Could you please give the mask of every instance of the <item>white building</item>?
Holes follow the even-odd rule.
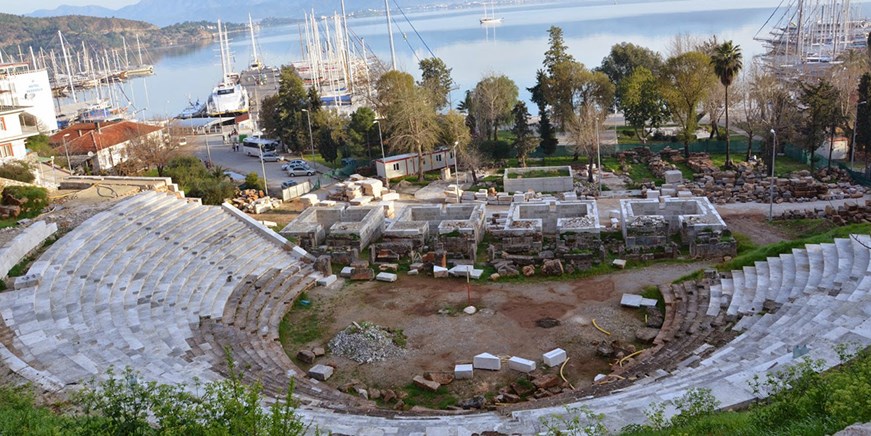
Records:
[[[422,161],[418,160],[418,153],[412,153],[397,155],[375,160],[377,175],[382,178],[393,179],[417,174],[422,164],[424,172],[442,169],[455,164],[456,160],[453,149],[440,149],[428,153],[424,153]]]
[[[39,134],[38,130],[34,127],[24,126],[22,120],[25,108],[12,106],[4,106],[0,105],[0,163],[15,159],[24,159],[26,155],[26,149],[25,142],[28,137],[34,136]]]
[[[162,127],[125,120],[106,124],[96,123],[81,123],[72,125],[50,137],[50,143],[57,151],[59,156],[69,155],[72,167],[84,167],[88,170],[95,173],[110,171],[113,167],[129,159],[129,152],[128,148],[136,139],[162,141]]]
[[[0,65],[0,106],[16,106],[24,108],[24,113],[36,119],[32,124],[43,133],[55,132],[58,128],[57,119],[48,73],[43,69],[31,69],[27,63],[7,63]]]

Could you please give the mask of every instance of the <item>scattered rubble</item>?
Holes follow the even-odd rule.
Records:
[[[359,363],[369,363],[401,356],[405,351],[394,342],[396,334],[388,329],[372,324],[364,322],[359,324],[355,323],[338,333],[328,344],[330,351],[335,355],[344,357]]]

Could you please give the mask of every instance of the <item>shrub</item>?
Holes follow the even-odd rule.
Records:
[[[3,191],[4,204],[13,204],[13,202],[5,199],[10,196],[20,202],[21,211],[20,218],[32,218],[38,216],[48,204],[48,192],[45,188],[29,186],[8,186]]]
[[[250,189],[265,190],[265,184],[263,180],[259,177],[257,173],[253,172],[249,172],[245,177],[245,181],[242,187],[244,189]]]
[[[212,171],[208,170],[200,159],[192,156],[185,156],[171,160],[167,165],[164,171],[167,176],[173,179],[189,197],[201,198],[204,204],[213,205],[219,205],[228,198],[232,197],[235,191],[235,186],[224,176],[222,168],[216,168]]]
[[[4,178],[26,183],[31,183],[35,180],[35,176],[31,171],[31,167],[26,162],[20,161],[12,161],[0,166],[0,178]]]

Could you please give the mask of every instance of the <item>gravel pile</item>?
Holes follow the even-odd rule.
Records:
[[[394,334],[382,327],[373,324],[363,323],[352,325],[340,332],[329,342],[328,346],[333,354],[347,358],[359,363],[369,363],[385,360],[389,358],[398,357],[404,354],[404,350],[394,343]]]

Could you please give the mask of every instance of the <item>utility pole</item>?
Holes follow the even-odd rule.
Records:
[[[388,32],[390,49],[391,53],[392,70],[396,70],[397,68],[396,56],[394,42],[392,24],[391,14],[390,13],[389,0],[385,0],[386,15],[388,27]]]

